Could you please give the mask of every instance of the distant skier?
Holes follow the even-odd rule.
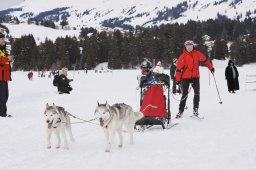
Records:
[[[200,97],[200,87],[199,76],[200,78],[199,71],[199,62],[201,62],[208,67],[212,74],[214,73],[214,69],[212,64],[206,58],[201,52],[195,49],[195,45],[193,41],[189,40],[186,40],[184,44],[184,48],[183,52],[178,59],[176,73],[176,83],[179,85],[181,82],[182,95],[181,100],[179,106],[179,111],[177,115],[176,114],[176,118],[180,118],[183,115],[184,109],[186,105],[186,101],[188,96],[188,91],[190,83],[191,84],[194,91],[193,110],[193,114],[198,117],[198,112]]]
[[[229,93],[235,93],[235,90],[239,90],[239,79],[238,81],[239,74],[237,69],[232,60],[229,60],[228,65],[225,70],[225,75],[227,82],[228,89]]]

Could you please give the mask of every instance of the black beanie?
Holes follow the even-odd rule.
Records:
[[[0,38],[5,38],[5,34],[4,34],[0,32]]]

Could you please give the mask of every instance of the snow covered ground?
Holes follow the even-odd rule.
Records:
[[[32,24],[28,25],[28,24],[23,23],[16,25],[4,23],[6,24],[4,24],[10,31],[11,36],[15,38],[19,38],[26,35],[32,34],[35,40],[38,45],[43,42],[47,39],[53,41],[54,43],[56,39],[60,37],[64,38],[67,36],[74,37],[78,37],[80,32],[80,30],[59,30]]]
[[[35,72],[33,81],[28,81],[26,72],[13,72],[13,81],[9,83],[10,94],[8,104],[8,111],[14,118],[0,118],[0,170],[15,170],[19,169],[34,170],[78,170],[82,169],[95,170],[105,169],[110,170],[163,170],[251,170],[256,170],[256,116],[255,112],[256,90],[256,84],[249,84],[245,87],[246,74],[256,74],[256,65],[245,66],[238,69],[241,89],[235,94],[228,93],[224,74],[225,65],[215,62],[216,71],[215,76],[223,104],[219,104],[219,100],[212,75],[209,80],[209,71],[205,68],[201,68],[201,99],[199,112],[205,117],[203,121],[194,120],[186,116],[177,122],[180,124],[166,131],[159,128],[150,129],[144,132],[136,132],[133,145],[129,144],[128,134],[124,134],[124,145],[122,149],[117,147],[117,137],[110,153],[105,153],[105,139],[103,131],[100,126],[87,123],[72,124],[73,132],[76,142],[71,143],[68,151],[61,149],[46,149],[46,125],[43,113],[46,103],[64,106],[66,110],[80,118],[88,120],[94,118],[94,110],[98,101],[103,104],[106,100],[111,104],[123,102],[132,106],[135,110],[139,110],[139,93],[136,89],[137,83],[136,76],[140,74],[140,70],[115,70],[110,73],[96,73],[89,71],[87,75],[83,71],[75,72],[69,71],[69,77],[75,80],[71,83],[74,89],[70,95],[58,95],[55,87],[52,86],[52,78],[39,78]],[[180,95],[171,96],[171,106],[172,118],[177,113],[179,102],[173,98],[179,99]],[[187,102],[188,110],[183,114],[192,115],[193,91],[189,94]],[[72,118],[72,122],[80,121]],[[164,73],[170,73],[166,69]]]

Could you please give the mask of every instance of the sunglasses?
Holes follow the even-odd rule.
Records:
[[[147,67],[143,67],[141,68],[143,72],[149,72],[149,69]]]
[[[185,48],[188,49],[193,49],[193,45],[186,45]]]

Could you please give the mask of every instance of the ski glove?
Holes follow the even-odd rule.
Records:
[[[213,73],[214,75],[215,70],[213,67],[211,70],[212,75]]]

